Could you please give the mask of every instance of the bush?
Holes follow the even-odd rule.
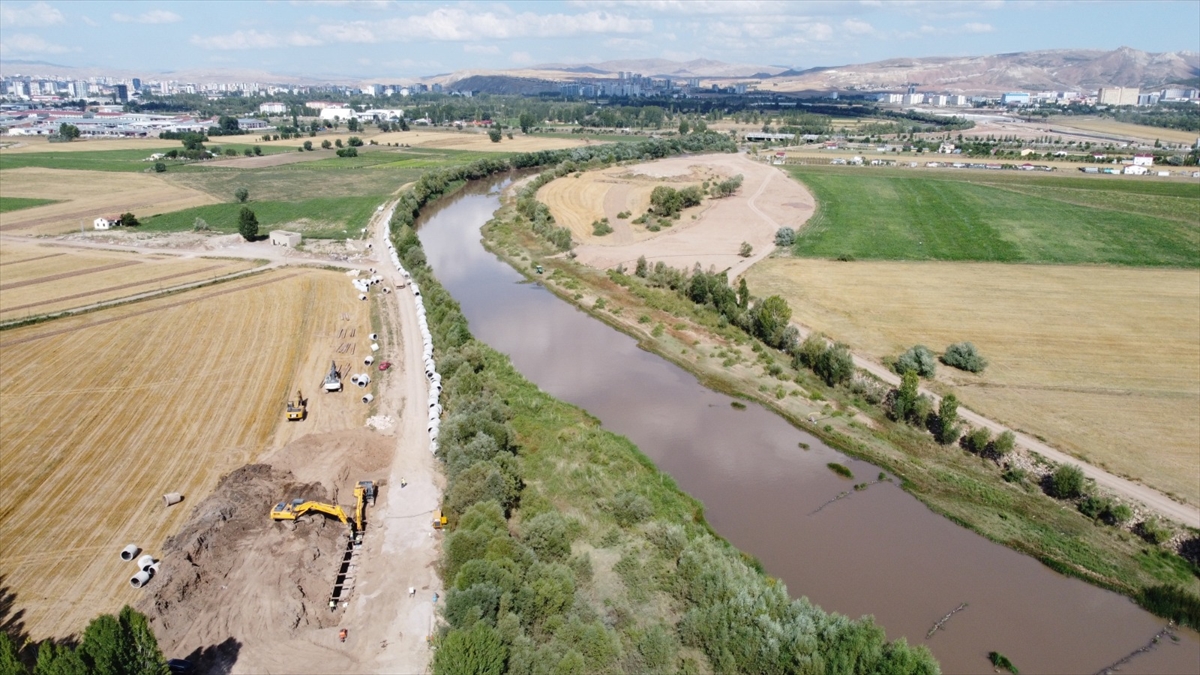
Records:
[[[568,524],[564,517],[555,510],[538,514],[522,526],[522,539],[543,560],[559,560],[564,559],[570,554],[571,544],[568,532]]]
[[[332,148],[332,141],[326,139],[321,142],[322,149],[328,149]],[[306,141],[306,146],[308,143]]]
[[[136,226],[140,225],[140,222],[134,214],[130,212],[126,212],[121,215],[120,220],[121,225],[128,227]]]
[[[949,346],[941,358],[942,363],[968,372],[979,373],[987,367],[987,360],[979,355],[974,345],[969,342],[959,342]]]
[[[986,453],[991,442],[991,434],[986,428],[980,427],[974,429],[963,437],[963,446],[969,451],[976,454],[982,455]]]
[[[1105,498],[1094,495],[1088,495],[1081,500],[1077,506],[1078,510],[1083,514],[1095,520],[1100,518],[1105,514],[1109,512],[1112,507],[1111,501]]]
[[[783,247],[789,247],[794,244],[796,235],[795,230],[790,227],[782,227],[777,230],[775,237],[775,245]]]
[[[914,371],[921,377],[928,379],[934,377],[936,370],[936,359],[934,353],[923,345],[916,345],[899,356],[892,367],[897,373],[902,375],[908,371]]]
[[[1155,518],[1145,520],[1137,525],[1136,529],[1136,533],[1149,543],[1154,544],[1162,544],[1171,538],[1171,531]]]
[[[813,370],[830,387],[849,382],[854,373],[854,367],[852,358],[846,345],[839,343],[825,350],[817,357]]]
[[[1015,436],[1012,431],[1005,430],[994,441],[992,449],[997,456],[1003,457],[1012,451],[1015,443]]]
[[[239,187],[235,192],[235,197],[238,202],[243,203],[247,201],[249,196],[249,193],[247,189],[243,187]]]
[[[1079,467],[1069,464],[1061,464],[1050,477],[1050,495],[1060,499],[1073,499],[1080,496],[1083,491],[1085,480],[1083,472]]]
[[[154,165],[155,172],[159,173],[166,172],[167,168],[165,164],[161,162],[156,162]]]
[[[357,148],[353,147],[348,147],[336,150],[336,155],[339,157],[346,158],[357,157],[358,153]]]
[[[643,521],[653,515],[653,506],[645,496],[628,491],[617,493],[612,502],[612,512],[618,524],[622,527],[627,527]]]
[[[747,258],[752,255],[752,246],[747,242],[742,242],[739,248],[739,252],[738,253],[740,257]]]
[[[593,234],[596,236],[604,236],[613,232],[612,228],[609,224],[607,218],[601,220],[597,220],[592,223]]]
[[[1158,585],[1143,590],[1138,599],[1140,604],[1149,611],[1161,617],[1169,619],[1195,630],[1200,630],[1200,598],[1184,589],[1165,585]]]
[[[1132,508],[1124,503],[1112,505],[1103,516],[1104,520],[1110,524],[1119,526],[1127,522],[1132,518],[1133,514]]]
[[[451,630],[439,643],[433,659],[433,674],[438,675],[499,675],[503,672],[507,659],[507,649],[496,630],[484,622],[477,622],[468,630]]]

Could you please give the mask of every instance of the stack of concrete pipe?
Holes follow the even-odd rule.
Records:
[[[431,443],[431,451],[436,453],[442,409],[440,402],[440,394],[442,390],[441,377],[436,368],[436,364],[433,358],[433,343],[419,286],[412,280],[411,276],[403,267],[393,244],[389,240],[388,245],[389,252],[394,265],[404,278],[416,301],[416,308],[423,346],[423,358],[426,377],[429,382],[428,409],[428,431]]]
[[[152,556],[147,554],[140,557],[136,561],[139,571],[130,578],[130,585],[134,588],[143,588],[159,570],[159,562],[155,560]],[[134,544],[130,544],[120,551],[120,556],[123,561],[133,561],[142,550]]]

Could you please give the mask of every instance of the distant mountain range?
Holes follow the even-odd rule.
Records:
[[[616,77],[622,70],[656,78],[701,78],[702,84],[758,81],[758,90],[783,92],[816,91],[898,91],[913,83],[922,90],[969,94],[1024,90],[1092,90],[1106,86],[1151,88],[1174,83],[1195,84],[1200,81],[1200,54],[1193,52],[1149,53],[1126,47],[1113,50],[1046,50],[982,56],[956,57],[900,58],[870,63],[800,69],[748,64],[731,64],[705,59],[682,62],[661,59],[619,60],[590,64],[546,64],[508,71],[469,70],[430,78],[452,89],[469,89],[494,93],[531,93],[539,88],[554,89],[558,83],[576,79]]]

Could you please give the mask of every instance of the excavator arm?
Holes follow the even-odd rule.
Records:
[[[355,524],[351,522],[344,510],[341,506],[312,501],[305,501],[298,499],[289,502],[280,502],[272,509],[270,516],[272,520],[295,520],[299,517],[311,511],[322,513],[337,518],[344,524],[348,525],[352,531],[356,530]]]

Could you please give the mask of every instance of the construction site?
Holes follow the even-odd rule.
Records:
[[[0,400],[4,407],[3,466],[0,488],[0,584],[21,613],[8,619],[30,640],[77,636],[92,617],[131,604],[147,615],[165,656],[189,660],[201,672],[311,672],[318,662],[322,672],[421,672],[427,667],[439,585],[435,564],[440,537],[433,518],[440,501],[441,479],[431,454],[427,402],[440,388],[419,365],[432,352],[419,299],[386,255],[385,210],[371,222],[374,252],[362,265],[341,263],[344,272],[276,264],[237,278],[4,331],[0,338]],[[72,251],[50,241],[37,245],[7,242],[1,263],[36,268],[38,255],[62,266],[74,259],[101,272],[109,258],[211,273],[199,259],[139,262],[128,254]],[[24,276],[0,300],[4,307],[35,304]],[[250,260],[222,262],[220,272],[249,269]],[[57,296],[44,299],[49,310],[71,305]],[[38,521],[39,537],[27,536],[28,523]],[[57,270],[25,273],[34,282]],[[117,288],[99,298],[121,297]]]

